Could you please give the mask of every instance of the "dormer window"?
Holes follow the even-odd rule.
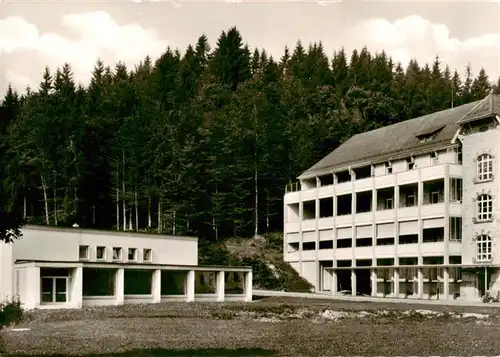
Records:
[[[416,167],[415,166],[414,158],[412,157],[406,159],[408,167],[408,170],[412,170]]]
[[[439,161],[439,153],[436,151],[435,151],[431,153],[431,158],[432,164],[437,164]]]
[[[392,166],[391,162],[386,162],[385,165],[386,170],[386,174],[392,174]]]
[[[431,120],[429,120],[429,124],[425,125],[417,132],[416,136],[418,140],[422,143],[430,142],[434,140],[444,127],[444,125],[437,125]]]

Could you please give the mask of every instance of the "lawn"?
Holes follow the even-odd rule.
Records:
[[[118,356],[122,357],[169,356],[290,356],[359,355],[498,355],[500,351],[500,309],[487,307],[449,307],[400,304],[335,301],[319,301],[307,299],[269,298],[256,301],[250,304],[238,303],[217,304],[213,303],[175,303],[148,305],[134,305],[66,311],[45,310],[26,313],[26,320],[14,328],[29,328],[23,332],[8,328],[0,332],[4,353],[8,356]]]

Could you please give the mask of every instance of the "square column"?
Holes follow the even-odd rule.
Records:
[[[399,296],[399,270],[398,268],[394,268],[393,277],[393,297],[398,298]]]
[[[152,283],[152,287],[153,303],[160,303],[161,301],[161,271],[162,270],[158,269],[153,271]]]
[[[81,308],[83,304],[83,268],[80,266],[72,269],[72,274],[70,288],[70,304],[76,308]]]
[[[377,295],[377,273],[376,269],[370,269],[371,287],[371,295],[372,297],[376,297]]]
[[[353,296],[357,296],[357,282],[356,278],[357,278],[356,274],[356,270],[354,269],[352,269],[351,272],[351,295]]]
[[[424,284],[423,279],[424,281],[423,272],[423,268],[418,268],[417,277],[417,287],[418,299],[423,299],[424,289]]]
[[[122,268],[118,268],[116,272],[115,279],[115,305],[123,305],[124,303],[124,269]]]
[[[443,268],[443,290],[444,300],[448,300],[449,298],[449,269],[450,268],[447,267]]]
[[[26,275],[26,279],[24,283],[24,295],[25,296],[21,295],[21,302],[23,305],[24,309],[32,309],[36,308],[40,306],[41,294],[41,289],[40,282],[41,278],[40,273],[40,268],[35,266],[31,266],[26,268],[25,267]]]
[[[187,274],[186,283],[186,301],[189,302],[194,302],[195,300],[195,272],[194,270],[190,270]]]
[[[252,271],[250,271],[245,274],[244,282],[244,286],[245,302],[251,302],[253,299],[253,275]]]
[[[216,281],[216,289],[217,301],[219,302],[223,302],[225,297],[225,272],[220,270],[217,274]]]
[[[337,294],[338,282],[337,276],[337,272],[336,270],[332,270],[331,285],[331,295],[335,296]]]

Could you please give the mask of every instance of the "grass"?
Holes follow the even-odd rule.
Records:
[[[267,298],[250,304],[236,303],[217,304],[213,303],[177,303],[90,308],[69,311],[43,310],[27,313],[24,322],[16,327],[29,327],[30,331],[14,331],[11,327],[0,332],[5,356],[85,356],[118,357],[201,356],[278,356],[359,355],[497,355],[500,350],[500,309],[488,307],[454,307],[399,304],[338,301],[313,301],[309,299]],[[466,317],[457,313],[479,313],[484,315]],[[431,315],[427,310],[435,311]]]

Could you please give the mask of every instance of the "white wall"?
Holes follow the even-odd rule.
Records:
[[[122,247],[122,261],[127,263],[127,254],[128,248],[137,248],[137,262],[142,262],[142,249],[152,249],[152,263],[159,264],[184,265],[198,265],[198,239],[193,237],[170,236],[108,231],[98,231],[74,228],[59,228],[39,226],[27,226],[22,231],[23,237],[13,244],[13,260],[79,261],[79,245],[88,245],[90,249],[90,261],[96,261],[96,246],[106,246],[106,262],[112,262],[112,247]]]
[[[318,280],[318,275],[319,271],[318,262],[314,261],[310,261],[312,262],[302,262],[302,277],[310,283],[315,287],[316,291],[319,291]]]
[[[496,221],[477,224],[472,223],[476,213],[476,204],[473,200],[478,194],[491,192],[493,196],[493,210],[494,218],[498,220],[500,207],[497,202],[499,193],[498,178],[500,174],[499,146],[500,130],[494,129],[486,132],[482,132],[466,135],[463,140],[463,221],[462,244],[462,263],[467,264],[471,264],[476,255],[476,250],[475,245],[472,239],[483,232],[490,235],[494,241],[493,246],[493,262],[496,264],[500,263],[500,256],[496,254],[498,238],[498,226]],[[476,184],[472,181],[477,177],[477,157],[484,153],[488,153],[494,156],[493,168],[495,176],[493,181]]]
[[[12,253],[12,244],[7,244],[0,241],[0,301],[4,301],[6,299],[11,299],[14,293],[13,288],[13,276]]]

